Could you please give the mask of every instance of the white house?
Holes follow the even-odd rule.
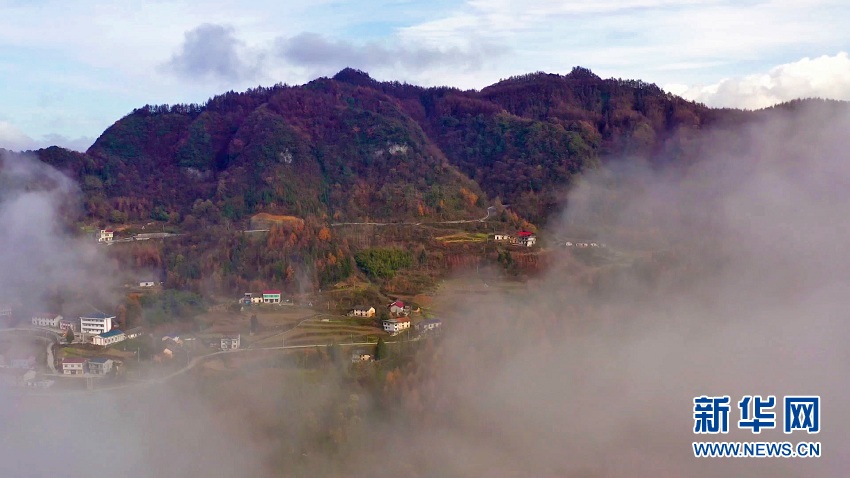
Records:
[[[416,329],[422,332],[426,332],[439,329],[443,323],[438,319],[430,319],[422,322],[416,325]]]
[[[108,373],[112,370],[114,363],[112,359],[102,357],[89,359],[88,364],[89,373],[97,375],[104,375]]]
[[[37,314],[32,317],[32,323],[34,326],[41,327],[59,328],[63,316],[55,314],[47,313],[40,313],[42,314]]]
[[[220,346],[221,350],[232,350],[240,348],[241,336],[242,335],[238,334],[234,336],[225,336],[221,338]]]
[[[108,332],[112,329],[114,321],[116,317],[102,312],[93,312],[93,313],[80,317],[80,331],[85,334],[97,335]]]
[[[0,318],[7,318],[11,317],[12,313],[12,308],[6,304],[0,304]]]
[[[499,234],[493,234],[492,236],[492,240],[495,241],[502,242],[507,241],[511,241],[512,237],[510,235],[501,233]]]
[[[111,242],[113,241],[114,235],[114,231],[113,231],[109,229],[103,229],[105,230],[100,230],[98,238],[98,242],[102,243]]]
[[[383,329],[391,335],[395,335],[410,327],[411,323],[410,319],[401,317],[399,318],[393,318],[387,319],[382,321]]]
[[[375,307],[367,306],[355,306],[349,313],[350,316],[359,317],[374,317],[376,313]]]
[[[91,342],[95,345],[106,346],[126,340],[126,335],[120,330],[116,329],[108,332],[102,333],[93,337]]]
[[[153,287],[155,286],[155,282],[149,280],[139,281],[139,287]]]
[[[519,231],[517,240],[516,244],[527,247],[532,247],[536,243],[536,239],[535,235],[531,232],[527,231]]]
[[[79,357],[72,357],[70,358],[66,358],[62,360],[62,370],[63,374],[70,375],[80,375],[86,373],[87,369],[88,359]]]
[[[281,301],[281,291],[277,290],[264,290],[263,293],[263,303],[268,304],[279,304]]]

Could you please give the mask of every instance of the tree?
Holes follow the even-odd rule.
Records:
[[[68,329],[67,329],[65,337],[66,337],[66,342],[68,343],[72,343],[74,339],[74,333],[72,329],[70,328]]]
[[[388,351],[387,344],[384,342],[383,337],[379,337],[376,347],[375,352],[375,360],[380,360],[386,358],[388,355]]]
[[[340,363],[342,356],[342,351],[340,345],[334,341],[328,348],[328,352],[331,363]]]
[[[257,314],[255,314],[251,316],[250,321],[250,330],[251,334],[253,334],[257,332],[258,328],[258,319],[256,315]]]

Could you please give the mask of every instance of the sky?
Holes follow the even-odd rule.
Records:
[[[32,0],[0,0],[0,148],[18,150],[57,145],[83,151],[114,121],[145,104],[202,103],[216,94],[279,83],[301,84],[349,66],[363,70],[378,80],[394,80],[427,86],[447,85],[476,90],[507,77],[537,71],[566,74],[576,65],[589,68],[602,77],[639,79],[657,84],[668,91],[712,106],[756,109],[803,96],[850,100],[850,3],[840,0],[599,0],[595,1],[497,0],[385,0],[243,1],[211,0],[201,3],[180,0],[139,2]]]

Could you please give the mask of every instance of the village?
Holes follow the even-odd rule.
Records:
[[[37,313],[28,318],[20,316],[9,306],[0,307],[0,386],[36,389],[98,389],[143,383],[187,370],[193,360],[228,352],[244,352],[274,350],[297,350],[338,345],[350,348],[352,364],[375,361],[375,346],[385,339],[389,343],[404,333],[398,340],[414,340],[441,333],[441,319],[426,317],[421,310],[398,300],[386,305],[357,305],[344,314],[320,313],[311,303],[297,304],[290,298],[283,298],[280,290],[266,290],[259,294],[246,293],[223,311],[219,308],[211,313],[216,322],[204,331],[160,334],[137,327],[121,330],[116,315],[97,310],[75,317],[66,317],[52,313]],[[148,281],[139,281],[139,287],[155,287]]]
[[[376,346],[381,341],[388,343],[417,340],[442,333],[443,320],[414,302],[400,298],[381,304],[363,302],[346,308],[335,302],[332,311],[331,302],[319,294],[286,297],[281,290],[267,289],[256,292],[245,292],[237,299],[218,299],[200,318],[194,328],[159,326],[146,330],[142,326],[124,327],[117,314],[89,306],[89,311],[71,316],[43,312],[32,314],[7,306],[0,306],[0,385],[33,389],[99,389],[140,383],[183,372],[204,358],[222,353],[273,350],[296,350],[319,347],[344,346],[349,350],[352,364],[376,361]],[[522,230],[512,233],[491,233],[484,240],[509,247],[540,248],[534,232]],[[109,228],[102,228],[90,236],[97,244],[106,245],[143,240],[162,239],[176,235],[171,233],[137,234],[122,238]],[[124,284],[138,293],[155,295],[163,292],[163,283],[155,277],[143,277],[133,284]],[[565,243],[567,247],[598,247],[596,243]]]

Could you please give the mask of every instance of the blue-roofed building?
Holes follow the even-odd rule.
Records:
[[[99,375],[104,375],[110,372],[112,369],[114,362],[113,360],[108,358],[102,357],[94,358],[88,360],[88,367],[89,373]]]
[[[439,329],[442,324],[441,320],[437,319],[428,319],[417,324],[416,329],[421,332],[426,332]]]
[[[102,333],[92,338],[92,343],[95,345],[105,346],[120,342],[126,340],[126,335],[120,330],[116,329],[108,332]]]

